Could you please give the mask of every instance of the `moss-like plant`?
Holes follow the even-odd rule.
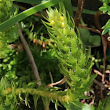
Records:
[[[53,48],[56,54],[56,57],[60,60],[60,64],[59,66],[62,74],[68,78],[66,80],[70,88],[67,93],[69,95],[68,99],[66,100],[70,100],[78,104],[79,100],[79,99],[84,98],[84,91],[88,91],[90,86],[91,86],[93,80],[96,75],[91,75],[91,68],[93,64],[90,58],[90,49],[87,53],[83,45],[79,35],[75,31],[75,27],[74,22],[73,20],[65,10],[64,8],[61,8],[59,12],[57,9],[55,9],[49,8],[47,12],[48,16],[48,22],[43,22],[46,26],[48,30],[50,37],[52,40],[51,44],[50,44]],[[69,96],[71,96],[72,94],[72,97]]]
[[[8,55],[7,54],[10,50],[10,45],[8,43],[14,42],[18,37],[18,33],[17,28],[14,24],[14,26],[8,28],[2,31],[0,31],[0,58],[4,58]],[[10,18],[17,13],[17,11],[14,7],[12,1],[13,0],[0,0],[0,23],[1,23],[5,21]]]

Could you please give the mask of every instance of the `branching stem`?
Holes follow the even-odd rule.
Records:
[[[98,74],[99,76],[103,77],[103,74],[97,70],[93,69],[93,72]],[[110,84],[105,78],[104,82],[105,80],[106,84],[110,86]]]

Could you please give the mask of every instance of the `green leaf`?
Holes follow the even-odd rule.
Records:
[[[84,58],[86,58],[84,53],[81,51],[80,61],[77,63],[81,66],[79,67],[84,67],[86,63],[86,59]]]
[[[58,106],[59,104],[57,99],[55,102],[55,110],[58,110]]]
[[[0,110],[5,110],[3,106],[2,107],[2,103],[0,106]]]
[[[92,76],[91,74],[90,79],[88,83],[88,87],[89,86],[93,84],[93,80],[96,78],[97,74],[93,75]]]
[[[77,65],[76,66],[76,74],[81,75],[83,74],[83,70]]]
[[[11,103],[8,98],[6,95],[5,106],[9,106]]]
[[[96,46],[100,46],[101,44],[101,36],[97,35],[93,35],[95,36],[89,36],[89,41],[92,45]]]
[[[103,6],[99,8],[102,12],[103,10],[103,13],[106,13],[107,12],[109,16],[110,14],[110,5],[109,7],[108,3],[103,3]]]
[[[99,8],[101,12],[102,10],[104,14],[106,12],[108,11],[108,5],[105,3],[103,3],[103,6]]]
[[[7,41],[7,43],[11,43],[15,41],[17,38],[18,40],[19,34],[18,33],[18,29],[15,25],[12,29],[11,27],[10,30],[8,32],[6,31],[7,32],[5,37],[4,38],[5,41]]]
[[[70,72],[70,77],[72,80],[72,81],[76,82],[80,81],[80,77],[78,77],[78,76],[71,73]]]
[[[14,1],[26,3],[33,4],[39,4],[43,2],[41,1],[50,1],[48,0],[12,0]]]
[[[38,5],[28,9],[29,10],[26,10],[19,14],[11,18],[0,24],[0,31],[1,31],[15,24],[15,23],[20,21],[21,20],[22,20],[27,17],[37,12],[46,8],[54,5],[60,2],[65,1],[63,0],[52,0],[48,1],[44,3]]]
[[[102,27],[102,29],[104,29],[102,33],[102,35],[106,34],[108,32],[110,36],[110,19],[109,19],[105,26]]]
[[[89,41],[88,43],[89,39],[90,33],[87,29],[79,28],[78,27],[79,30],[81,39],[85,45],[90,45]]]
[[[67,104],[66,108],[68,109],[66,110],[82,110],[82,108],[78,107],[72,103],[68,103],[70,104]]]
[[[87,104],[84,104],[83,108],[81,109],[84,110],[95,110],[94,106],[91,106]]]
[[[37,109],[37,102],[39,98],[39,96],[35,95],[33,95],[33,97],[35,109]]]
[[[110,3],[110,0],[100,0],[101,2],[106,3]]]
[[[105,109],[106,110],[110,110],[110,103],[108,104],[107,105]]]
[[[47,109],[49,107],[50,99],[46,97],[42,97],[43,103]]]
[[[78,28],[80,33],[80,36],[84,44],[88,46],[100,46],[101,42],[101,37],[98,35],[94,35],[92,36],[89,31],[89,30],[81,28]]]

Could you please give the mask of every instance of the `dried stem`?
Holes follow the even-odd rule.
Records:
[[[39,80],[38,85],[41,85],[40,77],[38,72],[37,67],[36,65],[33,57],[28,45],[25,39],[19,26],[19,23],[18,22],[16,23],[19,28],[18,27],[18,32],[22,42],[25,50],[29,58],[29,60],[31,67],[36,79]]]
[[[103,80],[104,75],[100,72],[97,70],[93,69],[93,72],[98,74],[98,75],[102,77]],[[106,85],[110,85],[110,84],[106,79],[104,81],[108,84]]]
[[[80,20],[83,8],[85,0],[78,0],[78,4],[75,16],[74,18],[75,26],[78,27],[79,25]]]
[[[51,87],[55,85],[60,85],[65,83],[67,78],[66,75],[64,78],[57,82],[53,83],[47,85],[46,88]]]

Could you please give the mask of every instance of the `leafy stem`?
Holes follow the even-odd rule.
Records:
[[[72,99],[73,100],[76,100],[72,98],[74,97],[71,98],[71,95],[68,95],[66,91],[65,92],[59,91],[56,92],[52,91],[42,90],[30,88],[24,88],[26,89],[22,88],[17,88],[15,91],[16,95],[18,95],[23,93],[27,94],[25,93],[28,93],[32,95],[39,95],[39,96],[51,98],[53,100],[59,100],[61,102],[71,103]],[[12,89],[10,88],[8,88],[4,90],[4,94],[6,95],[10,93],[11,91],[12,93]]]

